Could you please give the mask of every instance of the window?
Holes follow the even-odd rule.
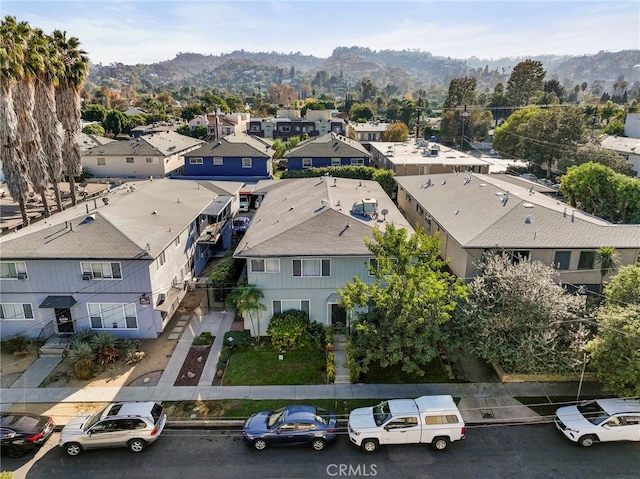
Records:
[[[135,163],[134,162],[134,158],[132,157],[126,157],[126,163],[131,164]]]
[[[302,161],[302,167],[305,168],[311,168],[312,166],[312,158],[303,158]]]
[[[289,132],[291,131],[291,127],[289,126],[281,126],[280,129],[280,131],[285,132]]]
[[[578,270],[588,270],[594,268],[595,260],[595,252],[591,251],[582,251],[580,254],[578,266]]]
[[[145,158],[146,163],[149,163],[158,164],[159,162],[157,158]]]
[[[371,272],[374,272],[378,270],[378,262],[376,258],[370,258],[369,261],[369,271],[368,275],[370,276],[374,276],[375,275]]]
[[[97,160],[97,166],[106,166],[106,160],[107,159],[98,157]]]
[[[251,272],[275,273],[280,273],[280,259],[251,259],[250,262]]]
[[[293,260],[293,277],[326,277],[330,276],[330,259],[315,259],[313,260]]]
[[[19,304],[21,303],[4,303],[0,305],[0,319],[11,320],[29,320],[34,319],[32,305],[29,303]]]
[[[132,303],[125,304],[113,303],[88,303],[87,306],[89,314],[91,327],[93,329],[117,329],[121,328],[128,329],[138,329],[137,323],[136,306]]]
[[[418,424],[418,417],[407,417],[405,418],[397,418],[390,421],[385,425],[385,429],[403,429],[409,427],[416,427]]]
[[[424,213],[424,211],[422,207],[418,204],[416,204],[416,210],[418,213],[418,214],[422,216]]]
[[[341,158],[331,158],[331,166],[341,166]]]
[[[252,166],[252,158],[242,158],[242,168],[251,168]]]
[[[457,415],[440,415],[438,416],[425,416],[425,424],[429,425],[442,424],[455,424],[459,422]]]
[[[259,132],[260,130],[260,126],[258,125],[252,125],[250,131],[255,132]]]
[[[27,279],[27,275],[26,266],[25,262],[0,262],[0,279]]]
[[[162,251],[156,260],[157,262],[157,269],[159,270],[166,262],[165,252],[163,251]]]
[[[216,166],[222,166],[223,164],[223,158],[221,157],[214,157],[213,160],[213,165]]]
[[[407,203],[411,203],[412,202],[412,198],[407,192],[406,197],[406,199]]]
[[[189,163],[192,164],[203,164],[203,158],[199,158],[193,157],[194,158],[189,158]]]
[[[351,158],[350,164],[353,165],[357,165],[361,166],[364,165],[364,158]]]
[[[91,273],[94,279],[122,279],[121,266],[119,262],[108,263],[108,262],[103,263],[97,262],[82,262],[81,265],[82,273]]]
[[[568,270],[569,268],[571,256],[571,251],[556,251],[553,265],[556,269],[561,270]]]
[[[510,253],[511,259],[512,264],[518,264],[520,260],[524,259],[528,259],[530,256],[530,251],[526,250],[515,250]]]
[[[310,304],[310,300],[273,300],[273,314],[279,314],[285,311],[291,310],[295,310],[302,311],[309,314]]]

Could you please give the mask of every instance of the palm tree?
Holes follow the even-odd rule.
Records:
[[[247,284],[237,285],[227,296],[226,299],[227,304],[234,306],[239,317],[244,317],[245,312],[249,315],[253,330],[257,332],[257,340],[260,341],[260,311],[266,310],[266,306],[261,302],[265,295],[255,285]],[[253,315],[254,312],[257,313],[257,330],[256,328]]]
[[[46,192],[49,182],[46,166],[45,156],[41,142],[40,131],[34,119],[35,84],[36,77],[44,68],[44,55],[48,52],[44,49],[45,41],[43,36],[35,35],[33,30],[29,29],[25,55],[24,72],[21,80],[17,83],[13,97],[14,109],[18,118],[18,134],[20,139],[22,150],[29,165],[29,179],[33,188],[41,197],[45,216],[50,216],[50,212]]]
[[[81,129],[81,112],[80,103],[82,86],[87,76],[89,60],[85,51],[79,49],[80,43],[76,37],[67,38],[66,33],[55,29],[53,36],[63,64],[63,68],[56,91],[56,113],[64,131],[64,138],[62,146],[62,155],[65,172],[68,176],[72,203],[75,207],[77,201],[75,190],[75,177],[81,174],[81,158],[80,149],[75,136]]]
[[[44,152],[47,172],[54,191],[55,199],[58,211],[62,211],[63,207],[59,187],[62,176],[63,165],[62,160],[62,140],[59,133],[59,124],[56,113],[55,90],[62,67],[62,63],[56,49],[52,38],[43,34],[42,30],[36,30],[35,35],[43,38],[44,43],[43,48],[47,50],[43,56],[44,68],[38,72],[37,80],[35,86],[35,101],[34,116],[39,129]]]
[[[613,270],[620,264],[619,261],[617,252],[615,247],[601,247],[596,250],[596,261],[600,266],[601,280],[600,287],[600,292],[604,291],[603,290],[604,279],[607,274]]]
[[[0,157],[5,178],[10,195],[19,205],[24,227],[29,225],[29,218],[26,211],[26,200],[29,188],[28,179],[29,166],[22,151],[18,137],[18,122],[13,103],[13,89],[23,75],[24,56],[28,27],[25,22],[17,23],[15,17],[7,16],[0,24]]]

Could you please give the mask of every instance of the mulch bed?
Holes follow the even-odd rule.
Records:
[[[212,345],[207,346],[192,346],[188,353],[178,376],[173,386],[197,386],[199,381]],[[189,371],[195,375],[191,378],[188,376]],[[197,360],[201,357],[201,361]]]

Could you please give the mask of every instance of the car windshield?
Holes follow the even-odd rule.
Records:
[[[591,402],[584,403],[577,406],[577,408],[580,412],[586,419],[592,423],[597,425],[601,423],[606,420],[609,416],[600,406],[596,401],[589,401]]]
[[[106,407],[92,414],[85,422],[82,427],[83,430],[86,431],[96,423],[102,416],[102,415],[106,409]]]
[[[278,409],[270,413],[267,419],[267,424],[268,428],[272,428],[279,425],[279,424],[283,422],[284,418],[285,407]]]
[[[384,401],[378,405],[373,407],[373,412],[374,420],[377,426],[380,426],[387,421],[387,419],[391,416],[388,402]]]
[[[326,425],[329,425],[330,419],[330,413],[328,410],[321,408],[316,408],[315,415],[315,420],[319,423]]]
[[[160,405],[156,403],[153,407],[151,413],[152,416],[154,420],[154,424],[157,424],[163,414],[163,407]]]

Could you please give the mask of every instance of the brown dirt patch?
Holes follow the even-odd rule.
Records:
[[[37,347],[32,342],[28,346],[26,354],[16,355],[2,351],[0,358],[0,377],[4,377],[6,375],[11,375],[24,372],[37,358]]]
[[[206,346],[192,346],[187,355],[182,367],[174,384],[174,386],[197,386],[199,381],[212,345]]]

